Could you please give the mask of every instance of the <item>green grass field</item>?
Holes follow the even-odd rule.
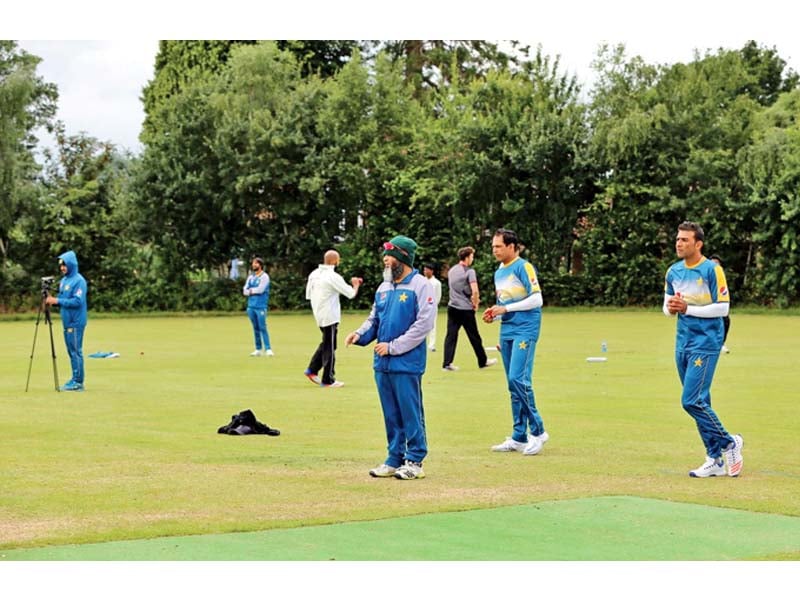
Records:
[[[371,369],[371,348],[343,347],[345,334],[360,324],[365,314],[345,314],[340,332],[336,374],[347,386],[336,390],[313,387],[301,374],[320,336],[311,314],[271,314],[268,324],[276,357],[251,358],[251,329],[245,316],[120,318],[91,318],[83,350],[120,352],[120,359],[86,359],[86,392],[55,393],[46,325],[40,325],[29,393],[24,391],[34,329],[33,321],[0,321],[0,551],[189,535],[260,531],[345,523],[606,497],[634,497],[800,518],[800,454],[796,450],[799,378],[795,348],[800,317],[780,314],[735,314],[728,344],[733,352],[721,358],[711,395],[725,427],[745,437],[745,468],[740,479],[691,480],[686,472],[702,463],[704,452],[692,420],[680,409],[679,385],[673,362],[674,322],[656,311],[545,311],[534,375],[537,402],[551,438],[541,456],[492,454],[488,448],[510,434],[510,412],[502,366],[479,370],[463,332],[456,357],[457,373],[440,371],[446,316],[439,313],[439,353],[429,354],[429,369],[423,380],[429,448],[424,481],[370,479],[367,470],[385,459],[385,436]],[[234,437],[215,433],[235,413],[248,408],[283,435]],[[54,325],[61,383],[70,376],[59,320]],[[792,549],[752,557],[798,560],[800,542]],[[608,340],[608,363],[586,363],[586,357],[599,354],[601,340]],[[480,323],[486,347],[496,344],[497,327]]]

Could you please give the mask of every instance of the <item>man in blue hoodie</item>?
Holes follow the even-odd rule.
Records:
[[[87,282],[78,270],[78,262],[75,252],[70,250],[59,256],[59,267],[64,276],[59,283],[59,294],[55,297],[49,294],[45,300],[46,304],[59,306],[63,326],[66,349],[70,359],[72,371],[72,377],[65,385],[59,388],[63,391],[82,391],[84,387],[84,362],[82,349],[84,332],[87,322]]]
[[[366,321],[346,338],[346,345],[356,344],[364,346],[375,340],[373,367],[384,419],[388,445],[388,455],[384,463],[368,471],[372,477],[393,477],[406,480],[424,478],[422,462],[427,454],[427,446],[421,382],[426,366],[426,337],[432,328],[436,313],[433,288],[430,282],[412,266],[418,244],[406,236],[397,236],[383,245],[384,280],[377,289],[371,312]]]

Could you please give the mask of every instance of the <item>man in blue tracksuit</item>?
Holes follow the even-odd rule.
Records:
[[[675,243],[676,253],[680,260],[669,267],[665,277],[665,288],[663,311],[667,316],[677,316],[675,357],[679,378],[683,387],[681,400],[684,410],[694,419],[706,452],[705,463],[688,473],[692,477],[703,478],[721,476],[738,477],[743,467],[743,439],[741,435],[727,433],[711,404],[710,390],[724,338],[723,318],[729,312],[730,296],[723,268],[703,255],[704,233],[700,225],[687,220],[679,225]]]
[[[500,350],[506,374],[510,396],[513,426],[512,435],[499,444],[492,446],[492,452],[519,452],[529,456],[539,454],[549,437],[536,404],[532,377],[537,342],[540,334],[543,299],[535,268],[531,263],[519,256],[520,243],[515,232],[508,229],[497,229],[492,240],[492,252],[500,264],[495,274],[496,304],[486,310],[483,315],[484,322],[489,323],[500,320]]]
[[[346,345],[356,344],[364,346],[375,340],[373,369],[383,412],[388,444],[388,455],[384,463],[369,471],[372,477],[395,477],[399,479],[422,479],[425,475],[421,464],[427,453],[427,446],[421,383],[426,364],[426,337],[431,330],[436,316],[436,307],[433,288],[429,281],[412,266],[418,244],[408,237],[398,235],[384,245],[384,280],[378,288],[369,317],[358,329],[347,336]]]
[[[84,362],[82,349],[84,332],[87,322],[87,294],[88,290],[86,281],[78,270],[78,263],[76,255],[73,251],[68,251],[59,256],[59,266],[64,277],[60,280],[58,296],[54,297],[48,294],[45,300],[47,304],[59,306],[64,332],[65,345],[70,359],[72,371],[72,377],[60,390],[65,391],[82,391],[84,387]]]
[[[264,268],[265,264],[263,258],[255,257],[251,263],[252,273],[247,279],[243,287],[243,295],[248,297],[247,313],[252,326],[255,343],[255,350],[249,356],[273,356],[274,354],[271,348],[266,322],[270,289],[270,279]]]

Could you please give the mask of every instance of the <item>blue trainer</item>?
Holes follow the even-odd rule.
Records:
[[[61,387],[61,391],[83,391],[84,389],[83,384],[72,381],[68,381],[65,385]]]

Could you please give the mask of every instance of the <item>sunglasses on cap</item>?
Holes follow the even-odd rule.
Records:
[[[385,242],[383,245],[383,250],[386,251],[396,250],[408,258],[409,253],[404,249],[389,242]]]

